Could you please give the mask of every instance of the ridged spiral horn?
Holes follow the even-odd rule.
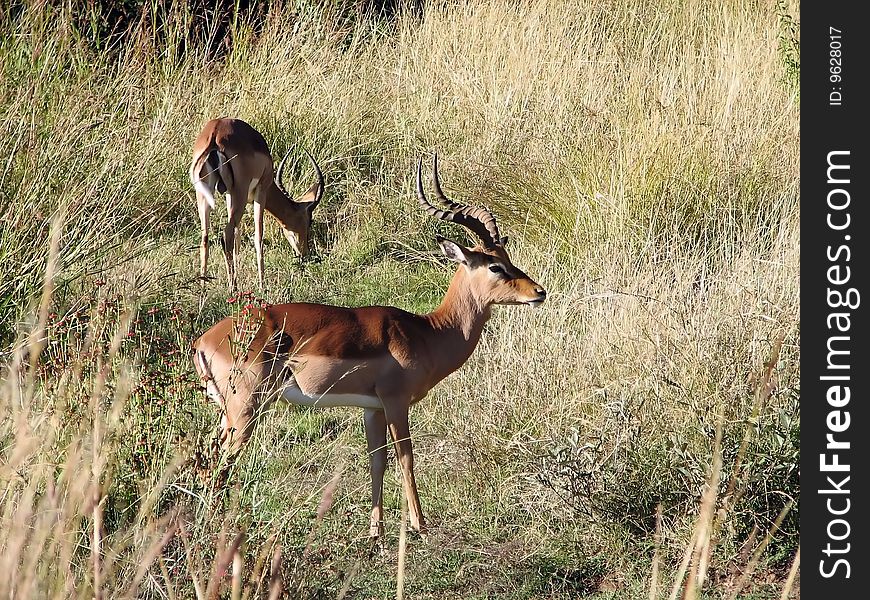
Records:
[[[441,189],[437,166],[437,153],[433,158],[433,183],[436,198],[446,206],[448,210],[441,209],[431,204],[426,198],[422,183],[422,157],[418,163],[416,185],[417,198],[422,208],[429,214],[439,219],[453,222],[463,226],[475,233],[486,248],[492,248],[501,245],[501,236],[494,215],[487,209],[480,207],[473,207],[453,201],[446,197]]]

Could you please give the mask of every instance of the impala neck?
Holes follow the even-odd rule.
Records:
[[[439,353],[445,361],[445,368],[451,371],[464,363],[474,350],[480,338],[484,326],[491,315],[491,307],[489,302],[480,298],[473,289],[465,268],[459,267],[439,307],[425,317],[444,344],[443,352]]]
[[[266,200],[264,206],[265,210],[272,214],[284,227],[290,227],[292,223],[289,214],[291,210],[290,202],[284,194],[273,181],[266,194]]]

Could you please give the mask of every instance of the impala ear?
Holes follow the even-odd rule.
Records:
[[[468,265],[468,259],[466,254],[467,250],[460,245],[439,235],[436,235],[436,239],[440,245],[445,255],[452,260],[461,264]]]
[[[508,236],[502,236],[500,240],[500,244],[503,248],[504,247],[507,245],[508,241]]]
[[[297,203],[306,204],[307,211],[312,212],[322,198],[322,184],[319,182],[315,182],[301,197],[296,200]]]

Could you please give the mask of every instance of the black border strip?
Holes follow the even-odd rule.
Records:
[[[862,2],[804,2],[801,7],[801,503],[801,590],[805,598],[864,598],[870,579],[870,532],[867,527],[869,472],[867,467],[870,426],[868,385],[870,346],[866,315],[870,306],[870,289],[866,286],[870,260],[867,250],[870,227],[867,216],[868,145],[861,132],[870,126],[868,92],[868,22],[857,15]]]

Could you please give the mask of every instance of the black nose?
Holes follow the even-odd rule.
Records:
[[[544,297],[546,296],[546,290],[542,289],[544,288],[537,287],[539,288],[535,288],[535,291],[539,296]]]

